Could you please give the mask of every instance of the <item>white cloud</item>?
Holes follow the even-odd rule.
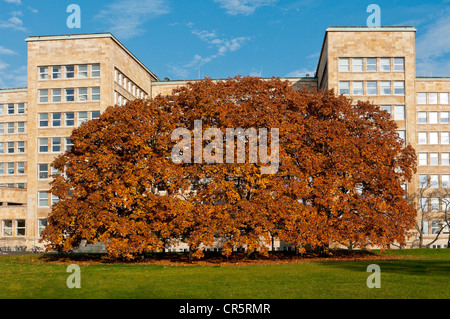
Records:
[[[253,13],[258,7],[270,5],[276,2],[276,0],[214,0],[214,2],[219,3],[221,7],[225,9],[228,14],[235,15],[249,15]]]
[[[13,16],[6,21],[4,21],[0,20],[0,29],[11,29],[21,31],[27,31],[25,27],[23,27],[23,22],[19,17],[18,19],[18,15],[22,15],[22,12],[18,11],[15,11],[11,13],[12,15]]]
[[[448,13],[434,20],[437,20],[428,26],[423,34],[417,37],[416,42],[416,71],[417,75],[434,76],[450,75],[450,64],[448,60],[450,56],[450,37],[445,36],[450,28],[450,19]]]
[[[13,55],[17,54],[16,52],[6,48],[2,46],[0,46],[0,55]]]
[[[94,17],[98,20],[106,23],[112,33],[121,38],[130,38],[141,34],[146,31],[141,26],[150,19],[169,13],[169,8],[165,0],[118,0],[108,5]]]
[[[20,3],[21,5],[21,0],[4,0],[5,2],[19,5]]]

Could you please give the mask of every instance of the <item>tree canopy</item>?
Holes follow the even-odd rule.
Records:
[[[52,165],[65,174],[54,176],[51,193],[59,197],[58,203],[54,204],[42,237],[50,250],[69,251],[77,247],[83,239],[89,243],[104,242],[110,256],[130,258],[146,252],[160,250],[168,245],[182,242],[187,243],[196,256],[202,257],[202,247],[220,242],[224,255],[230,255],[235,247],[266,252],[273,237],[294,244],[301,250],[307,245],[314,247],[337,243],[362,247],[369,245],[387,247],[394,242],[403,244],[408,231],[413,227],[416,210],[405,198],[404,184],[410,180],[415,170],[415,151],[396,134],[397,127],[386,112],[368,102],[352,101],[331,91],[294,91],[289,83],[276,78],[265,80],[254,77],[237,77],[219,81],[205,79],[176,89],[172,94],[110,107],[96,120],[89,121],[73,131],[71,138],[74,147],[57,158]],[[241,133],[230,142],[226,131]],[[266,149],[260,146],[265,136],[268,141]]]

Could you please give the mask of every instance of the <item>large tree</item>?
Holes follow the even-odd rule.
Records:
[[[53,207],[43,238],[51,249],[68,251],[78,246],[83,238],[90,243],[105,242],[110,256],[129,258],[180,241],[185,242],[198,257],[202,255],[201,247],[220,242],[226,255],[230,255],[235,247],[266,252],[273,237],[294,244],[301,250],[307,243],[313,247],[337,243],[364,247],[370,245],[387,247],[394,242],[404,245],[406,233],[414,226],[415,208],[407,202],[402,185],[410,180],[415,170],[415,152],[398,137],[395,124],[386,112],[367,102],[359,102],[355,105],[345,97],[335,95],[334,91],[294,91],[289,83],[276,78],[265,80],[253,77],[237,77],[222,81],[202,80],[177,89],[169,96],[131,102],[123,106],[111,106],[97,119],[84,124],[72,133],[73,148],[57,158],[52,165],[66,174],[55,177],[51,192],[61,199]]]

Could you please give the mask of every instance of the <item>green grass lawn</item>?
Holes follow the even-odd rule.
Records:
[[[312,261],[296,263],[229,266],[218,265],[172,266],[132,263],[93,263],[89,264],[79,263],[81,271],[81,289],[68,289],[65,280],[71,274],[66,272],[68,264],[49,262],[39,255],[0,255],[0,298],[162,298],[166,299],[181,298],[259,298],[263,299],[280,298],[445,298],[450,298],[450,249],[422,249],[420,250],[393,250],[375,254],[386,256],[403,256],[399,259],[346,261]],[[366,284],[367,277],[372,273],[365,272],[369,264],[378,264],[381,269],[381,288],[369,289]]]

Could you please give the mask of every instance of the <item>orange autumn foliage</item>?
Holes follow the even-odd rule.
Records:
[[[416,210],[406,201],[401,185],[410,180],[415,170],[415,151],[398,138],[395,124],[386,112],[367,102],[352,104],[350,100],[331,91],[294,91],[288,83],[276,78],[265,80],[254,77],[236,77],[221,81],[202,80],[177,89],[169,96],[130,102],[123,106],[110,106],[98,119],[87,122],[72,132],[73,149],[59,156],[53,163],[54,168],[65,172],[65,176],[55,176],[50,192],[60,198],[48,219],[48,225],[42,235],[49,249],[69,251],[77,247],[84,238],[89,243],[104,242],[110,256],[129,258],[179,242],[187,243],[197,257],[202,257],[202,246],[220,242],[227,256],[237,247],[266,252],[273,237],[294,244],[300,249],[308,244],[313,247],[327,245],[334,242],[362,247],[373,245],[387,247],[394,242],[403,244],[408,231],[413,227]],[[171,139],[172,132],[181,126],[193,131],[195,120],[202,120],[202,131],[214,127],[225,132],[226,128],[279,128],[279,166],[276,174],[261,174],[261,167],[266,165],[259,160],[255,163],[249,161],[247,151],[245,163],[173,163],[170,153],[176,142]],[[210,141],[202,141],[205,147]]]

